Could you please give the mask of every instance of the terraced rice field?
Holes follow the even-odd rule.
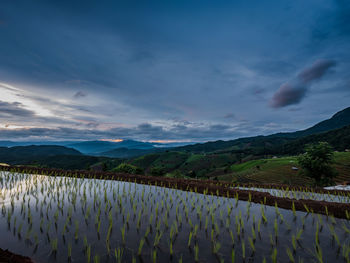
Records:
[[[350,243],[350,214],[346,211],[347,219],[334,218],[331,214],[323,215],[310,212],[301,212],[292,207],[288,210],[266,205],[252,202],[240,200],[238,192],[234,199],[212,194],[201,194],[192,189],[186,191],[131,182],[71,177],[61,177],[9,172],[0,172],[0,204],[1,208],[0,225],[0,247],[32,258],[38,262],[206,262],[349,262]]]

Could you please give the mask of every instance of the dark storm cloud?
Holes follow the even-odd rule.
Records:
[[[323,77],[327,72],[330,68],[335,66],[336,62],[332,60],[317,60],[312,66],[307,68],[300,72],[294,80],[289,82],[282,85],[279,89],[273,96],[270,102],[271,107],[276,108],[286,107],[287,106],[300,103],[307,93],[308,89],[313,81],[317,80]]]
[[[32,111],[25,109],[21,103],[17,102],[10,103],[2,101],[0,101],[0,118],[3,117],[27,117],[31,118],[34,117],[35,113]]]

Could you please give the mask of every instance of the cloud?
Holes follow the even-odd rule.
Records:
[[[23,108],[35,112],[35,118],[0,117],[0,128],[3,123],[17,124],[10,127],[43,127],[52,129],[66,127],[79,129],[104,130],[123,125],[131,128],[126,130],[116,129],[117,134],[145,139],[166,134],[170,136],[204,136],[201,140],[209,138],[220,139],[240,136],[234,128],[219,130],[215,134],[209,123],[233,124],[244,119],[249,120],[251,126],[238,126],[247,136],[259,132],[265,123],[278,122],[293,129],[303,128],[321,118],[318,110],[320,103],[330,112],[348,105],[348,87],[334,92],[336,83],[332,81],[320,83],[318,95],[327,88],[333,91],[325,95],[312,97],[308,102],[308,116],[301,112],[275,111],[265,104],[275,91],[284,83],[289,84],[276,95],[276,109],[289,103],[296,104],[309,94],[307,86],[321,75],[329,72],[328,63],[320,63],[301,72],[316,56],[337,60],[337,72],[332,77],[341,80],[347,80],[350,57],[348,46],[349,38],[343,38],[349,27],[348,0],[335,0],[327,4],[322,1],[294,1],[286,6],[283,1],[274,0],[254,5],[254,14],[248,24],[245,17],[252,12],[252,7],[242,0],[235,1],[231,6],[224,0],[221,4],[226,8],[216,9],[218,5],[205,1],[199,6],[192,1],[171,3],[154,1],[148,5],[133,6],[132,1],[122,4],[118,1],[112,1],[108,4],[86,3],[72,6],[63,1],[58,4],[44,1],[29,4],[27,0],[18,0],[21,4],[6,0],[1,6],[2,14],[6,19],[6,25],[1,26],[0,81],[20,87],[21,90],[7,90],[8,97],[0,90],[0,100],[10,103],[17,101],[23,104]],[[315,28],[326,37],[321,45],[311,38]],[[86,138],[105,137],[104,133],[80,132]],[[61,136],[63,131],[49,130],[47,136]],[[169,119],[173,117],[197,124],[179,123]],[[294,126],[294,121],[301,119],[303,123]],[[136,125],[146,123],[153,123],[150,127]],[[295,76],[292,82],[284,76]],[[310,82],[306,86],[302,78]],[[203,127],[197,123],[207,123]],[[252,130],[254,124],[258,131]]]
[[[87,96],[87,93],[82,91],[79,91],[75,93],[73,97],[76,99],[82,98]]]
[[[154,140],[180,140],[201,141],[217,139],[228,139],[234,136],[241,136],[246,135],[241,131],[237,125],[208,124],[188,125],[175,125],[168,127],[161,125],[155,125],[148,123],[143,123],[133,127],[119,127],[103,130],[93,129],[83,129],[62,127],[58,128],[18,128],[14,129],[0,128],[0,139],[17,140],[91,140],[111,138],[117,138],[141,140],[145,140],[149,141]]]
[[[305,96],[307,91],[307,87],[305,86],[296,87],[287,83],[282,85],[279,89],[274,95],[271,102],[271,106],[274,108],[279,108],[294,104],[298,104]]]
[[[22,104],[18,102],[14,102],[10,103],[8,102],[0,101],[0,117],[34,117],[35,113],[33,111],[25,109]]]
[[[320,78],[325,75],[329,68],[330,68],[336,65],[336,62],[332,60],[318,60],[310,67],[303,70],[303,71],[299,73],[298,77],[302,82],[306,84],[314,80],[316,80]]]
[[[300,103],[306,95],[311,84],[313,82],[321,78],[328,72],[330,68],[334,67],[337,63],[333,60],[316,60],[312,66],[305,69],[300,72],[295,79],[282,85],[273,96],[270,102],[270,106],[274,108],[281,108],[286,106]]]

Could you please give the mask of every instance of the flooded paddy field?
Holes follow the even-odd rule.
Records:
[[[272,206],[239,200],[238,194],[235,199],[174,189],[122,181],[49,176],[7,172],[0,172],[0,247],[30,257],[36,262],[184,262],[349,262],[350,242],[350,219],[340,219],[332,216],[297,211],[292,208],[288,210]]]
[[[305,191],[286,190],[270,188],[247,187],[235,187],[238,189],[242,190],[246,190],[262,192],[271,194],[273,196],[277,197],[288,198],[298,200],[307,200],[322,201],[340,203],[350,204],[350,192],[346,193],[339,193],[335,194],[328,192],[321,193]]]

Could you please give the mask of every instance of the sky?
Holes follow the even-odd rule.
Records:
[[[350,0],[280,0],[254,1],[238,0],[234,1],[214,0],[110,1],[1,0],[0,5],[0,140],[93,140],[132,139],[145,141],[196,142],[260,135],[304,129],[330,117],[338,111],[350,106]]]

